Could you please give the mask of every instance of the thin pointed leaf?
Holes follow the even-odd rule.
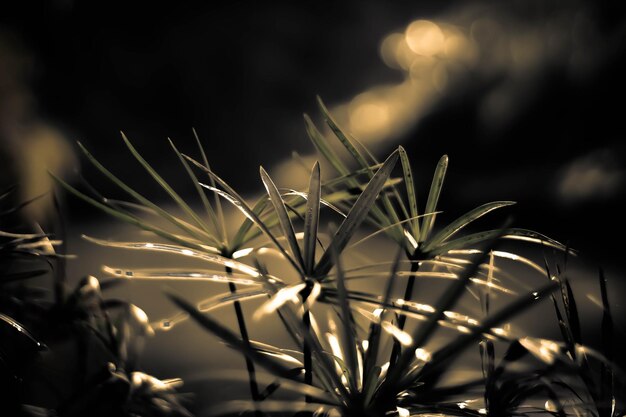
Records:
[[[316,332],[311,329],[306,329],[300,319],[288,304],[278,310],[278,314],[287,329],[289,334],[294,342],[299,348],[303,348],[303,341],[309,346],[316,360],[312,361],[313,369],[320,381],[329,392],[346,398],[350,395],[342,383],[340,378],[335,371],[335,365],[329,358],[316,335]],[[272,288],[273,284],[270,282],[267,287]],[[273,291],[278,291],[275,287]]]
[[[494,210],[515,204],[513,201],[498,201],[485,204],[472,210],[455,220],[430,239],[426,241],[422,248],[425,253],[436,247],[447,240],[469,224],[479,218]]]
[[[5,199],[9,196],[17,189],[17,185],[12,185],[1,191],[1,195],[0,193],[0,201]]]
[[[221,234],[226,243],[228,240],[228,236],[226,230],[226,224],[225,217],[223,211],[221,202],[219,196],[214,196],[215,205],[218,219],[220,225],[222,229]],[[208,161],[206,154],[195,128],[192,128],[192,131],[201,155],[204,166],[210,170],[211,168]],[[209,177],[210,185],[215,187],[215,183],[212,177]]]
[[[367,383],[377,383],[377,381],[372,379],[372,372],[375,372],[377,359],[380,345],[381,327],[382,321],[385,317],[386,310],[383,310],[375,322],[370,327],[370,332],[368,336],[368,349],[365,356],[364,371],[365,382],[364,391],[366,392],[374,388],[368,387]],[[402,252],[400,247],[391,266],[391,270],[390,277],[387,283],[382,301],[383,301],[382,306],[384,308],[389,305],[391,305],[391,298],[400,263]]]
[[[220,221],[208,200],[207,196],[200,186],[199,181],[187,161],[178,150],[171,139],[168,138],[170,145],[179,159],[184,168],[191,180],[197,193],[199,196],[204,207],[208,217],[211,221],[214,227],[216,235],[218,236],[218,240],[224,240],[224,236],[221,235],[222,226],[220,225]]]
[[[323,115],[325,121],[335,135],[346,149],[363,169],[369,166],[369,164],[358,150],[354,146],[338,125],[332,116],[319,96],[317,96],[317,103]]]
[[[374,232],[364,237],[358,241],[349,246],[353,248],[374,237],[389,230],[389,229],[412,221],[427,216],[427,215],[423,214],[425,215],[420,215],[414,218],[411,217],[385,227],[380,228]],[[413,237],[409,232],[405,230],[405,237],[411,241],[411,245],[415,248],[417,243]],[[433,215],[438,213],[431,213],[429,215]]]
[[[287,349],[283,349],[276,346],[252,340],[250,340],[251,347],[260,352],[264,354],[272,356],[277,359],[281,360],[287,363],[292,366],[297,366],[301,368],[303,365],[302,361],[293,355],[299,355],[302,353],[297,351]]]
[[[155,204],[127,185],[106,168],[78,141],[79,147],[88,159],[102,174],[140,203],[152,209],[162,217],[180,229],[199,240],[203,240],[203,236],[211,236],[204,234],[197,234],[194,230],[187,227],[183,224],[175,217]],[[110,208],[104,209],[106,206],[78,191],[51,173],[54,179],[74,194],[93,205],[111,214]]]
[[[50,272],[50,270],[33,270],[31,271],[26,271],[10,273],[4,273],[0,279],[0,285],[8,282],[20,281],[40,276],[44,275]]]
[[[366,217],[394,167],[398,158],[398,152],[396,149],[387,159],[383,165],[376,173],[370,181],[365,189],[361,194],[348,214],[337,230],[329,247],[316,266],[315,271],[315,275],[319,277],[323,277],[329,272],[333,265],[332,254],[334,250],[337,254],[341,253],[357,229]]]
[[[448,165],[448,156],[444,155],[440,159],[437,165],[433,178],[428,197],[425,209],[426,214],[433,212],[436,210],[438,202],[440,196]],[[423,218],[421,231],[420,242],[426,241],[431,233],[435,220],[434,216]]]
[[[200,185],[216,193],[225,198],[230,202],[267,235],[281,252],[297,271],[301,271],[299,265],[293,260],[264,223],[254,211],[236,191],[222,179],[209,169],[203,166],[193,159],[186,155],[182,155],[187,159],[206,173],[213,178],[216,183],[226,191],[223,191],[201,183]]]
[[[325,138],[319,131],[308,115],[304,113],[305,126],[308,136],[316,148],[330,163],[340,175],[347,176],[351,173],[335,152],[327,143]],[[352,184],[357,181],[350,181]]]
[[[576,343],[582,343],[581,331],[580,324],[579,316],[575,299],[569,280],[566,278],[562,281],[564,281],[564,289],[567,295],[564,299],[565,303],[566,313],[569,325],[573,338]]]
[[[430,250],[431,256],[443,254],[452,250],[469,247],[478,243],[486,241],[491,239],[495,236],[499,234],[499,230],[491,230],[472,234],[446,242]],[[543,245],[564,251],[568,250],[566,246],[556,241],[538,233],[529,230],[516,228],[509,228],[501,238],[505,239],[520,240]]]
[[[602,329],[602,334],[603,352],[608,360],[613,360],[613,320],[610,308],[610,305],[608,297],[607,282],[603,269],[600,269],[599,276],[599,280],[603,309],[603,315],[601,327]]]
[[[578,252],[561,243],[544,235],[530,230],[517,228],[513,228],[508,230],[506,234],[502,237],[505,239],[519,240],[542,245],[563,251],[567,254],[576,255]]]
[[[189,239],[185,239],[171,233],[160,228],[151,225],[134,216],[114,208],[108,206],[84,194],[53,174],[49,172],[49,175],[60,185],[66,190],[93,206],[114,217],[125,222],[136,226],[144,230],[151,232],[172,242],[185,246],[203,251],[208,250],[201,245],[193,243]]]
[[[419,239],[420,235],[420,221],[417,219],[418,215],[418,207],[412,170],[408,156],[404,148],[400,145],[399,150],[400,158],[403,170],[405,186],[406,186],[407,196],[409,204],[410,216],[417,220],[411,221],[413,236]]]
[[[450,359],[461,353],[463,349],[481,337],[484,333],[488,333],[491,329],[519,314],[531,306],[538,300],[547,295],[551,294],[554,290],[558,288],[558,282],[551,282],[519,298],[502,309],[485,319],[480,326],[472,329],[470,333],[462,335],[455,340],[433,354],[433,359],[426,366],[421,375],[424,376],[438,368],[450,364]]]
[[[339,176],[332,179],[326,181],[322,183],[322,188],[326,190],[333,187],[338,186],[353,180],[360,175],[366,174],[374,171],[380,168],[380,167],[383,164],[377,163],[366,168],[362,168],[354,171],[346,175]],[[372,175],[367,175],[370,177]]]
[[[299,283],[284,287],[279,290],[256,310],[253,317],[257,320],[261,319],[264,316],[272,313],[281,308],[286,303],[295,298],[302,290],[306,288],[306,283]]]
[[[84,239],[101,246],[113,247],[126,249],[150,251],[167,253],[185,256],[221,265],[225,267],[233,269],[253,277],[259,277],[261,274],[254,268],[241,262],[213,253],[191,249],[189,247],[155,242],[128,242],[108,241],[83,235]]]
[[[231,331],[206,315],[201,313],[186,301],[174,294],[168,293],[167,295],[170,300],[180,308],[186,312],[199,324],[204,328],[218,337],[222,340],[238,350],[248,358],[276,375],[288,378],[291,374],[289,369],[276,360],[260,353],[246,344],[236,335]]]
[[[299,270],[302,274],[303,272],[300,266],[304,264],[301,252],[295,233],[293,226],[283,200],[275,184],[263,167],[260,167],[260,176],[268,194],[271,202],[277,214],[282,231],[290,247],[295,263],[299,266]]]
[[[363,169],[367,169],[370,165],[360,152],[353,144],[349,138],[345,135],[334,119],[330,114],[328,110],[319,96],[317,96],[317,102],[327,124],[344,147],[348,152]],[[381,200],[390,219],[390,223],[395,223],[399,222],[399,218],[392,203],[386,195],[382,193]],[[369,169],[366,173],[372,178],[373,174]],[[400,233],[400,229],[394,229],[394,232]],[[398,201],[402,204],[402,200]]]
[[[304,234],[304,270],[306,274],[311,274],[315,265],[315,256],[318,232],[321,195],[320,167],[318,162],[316,162],[311,173],[309,184],[305,217]]]
[[[292,373],[293,377],[288,379],[281,377],[277,379],[275,376],[261,375],[258,376],[260,383],[277,382],[279,383],[281,388],[288,392],[304,395],[308,395],[314,398],[318,402],[333,405],[340,405],[329,394],[320,389],[310,385],[304,384],[295,380],[298,375],[300,370],[296,369]],[[211,379],[221,381],[226,381],[245,382],[247,375],[243,372],[233,371],[212,372],[210,376]],[[239,410],[243,412],[245,410]]]
[[[42,342],[41,342],[25,327],[22,324],[11,317],[0,312],[0,322],[7,326],[21,336],[30,344],[29,348],[31,348],[35,351],[40,351],[47,350],[47,346]],[[4,332],[4,336],[7,336],[6,332]]]
[[[301,269],[298,263],[294,260],[280,243],[277,238],[273,235],[269,229],[270,225],[262,221],[243,200],[219,189],[200,183],[200,185],[219,195],[228,201],[250,220],[267,236],[269,237],[271,242],[275,245],[280,253],[286,260],[290,262],[296,271],[300,272]]]
[[[357,389],[358,367],[356,345],[356,334],[353,325],[353,319],[347,294],[342,266],[338,254],[334,253],[334,261],[337,271],[337,277],[336,281],[338,298],[342,321],[341,330],[341,335],[346,365],[349,372],[347,376],[351,388],[351,392],[356,393]]]
[[[262,402],[258,402],[242,400],[236,400],[234,401],[223,402],[216,405],[212,406],[202,411],[201,416],[214,417],[241,415],[245,411],[265,413],[272,415],[294,415],[300,412],[306,415],[340,415],[340,408],[328,405],[321,405],[318,403],[307,403],[303,401],[291,401],[267,400]]]
[[[6,216],[13,213],[20,211],[23,208],[44,197],[47,193],[43,193],[31,198],[21,202],[13,206],[6,210],[0,212],[0,216]]]
[[[232,246],[237,249],[258,235],[264,232],[254,229],[253,235],[249,236],[250,232],[255,223],[247,217],[246,218],[238,230],[233,239]],[[268,199],[264,197],[257,201],[252,209],[253,212],[260,218],[263,212],[269,203]]]
[[[213,271],[205,270],[189,270],[157,268],[127,269],[112,267],[104,265],[102,267],[103,272],[115,277],[120,278],[138,280],[136,279],[155,280],[192,281],[207,281],[225,283],[232,283],[240,285],[261,285],[265,283],[264,279],[257,277],[250,277],[249,275],[241,276],[218,274]]]
[[[267,295],[269,290],[265,289],[258,289],[243,292],[239,291],[235,293],[230,292],[211,297],[211,298],[200,301],[197,306],[198,310],[202,312],[206,312],[223,307],[236,301],[246,301]]]
[[[103,202],[107,205],[113,208],[124,212],[129,213],[129,209],[159,217],[159,213],[147,206],[137,203],[127,201],[105,198],[103,198]],[[191,236],[183,236],[171,233],[176,236],[202,246],[206,248],[207,250],[215,252],[220,252],[220,249],[206,244],[207,242],[199,240]],[[201,234],[205,232],[191,224],[175,216],[175,218],[178,222],[186,227],[196,231]],[[211,243],[217,246],[221,246],[221,242],[220,242],[212,236],[206,236]]]
[[[197,309],[203,313],[231,305],[237,301],[242,302],[262,297],[266,297],[268,292],[266,289],[258,289],[249,291],[232,293],[232,292],[223,293],[201,301],[197,303]],[[170,330],[175,326],[185,321],[190,317],[186,312],[179,312],[169,317],[161,320],[156,323],[150,324],[157,330],[161,330],[166,331]],[[114,282],[122,282],[124,281],[116,280]]]
[[[166,192],[188,216],[190,216],[196,224],[208,234],[211,235],[211,231],[206,224],[184,200],[173,189],[152,167],[139,153],[132,144],[123,132],[121,132],[122,138],[131,153],[135,158],[144,168],[149,174]]]
[[[290,189],[284,189],[280,191],[282,196],[297,196],[301,198],[306,201],[310,200],[309,199],[309,193],[301,192],[296,190]],[[320,205],[324,205],[334,211],[338,214],[345,218],[347,216],[343,212],[328,201],[324,200],[325,199],[320,198]],[[299,205],[296,206],[299,207]],[[320,194],[321,196],[321,191]]]
[[[498,234],[492,237],[486,250],[480,252],[459,276],[458,280],[453,282],[439,299],[434,307],[434,313],[430,315],[425,323],[419,326],[413,335],[413,344],[402,352],[395,365],[391,368],[384,384],[384,393],[395,392],[395,386],[403,377],[405,371],[413,360],[413,354],[417,348],[423,347],[432,335],[440,320],[445,317],[445,312],[451,310],[464,291],[471,277],[475,276],[481,265],[486,261],[489,252],[499,237],[501,237],[505,230],[500,229]]]

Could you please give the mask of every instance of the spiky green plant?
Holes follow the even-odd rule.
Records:
[[[526,339],[497,327],[557,288],[556,279],[491,314],[488,303],[494,293],[514,295],[494,274],[496,257],[517,261],[541,272],[541,268],[529,259],[493,248],[503,237],[526,240],[568,252],[565,246],[536,232],[505,227],[458,237],[458,233],[473,221],[512,202],[492,202],[476,208],[435,232],[436,210],[448,163],[445,155],[438,164],[423,213],[419,213],[412,171],[406,152],[400,146],[382,164],[353,139],[347,138],[319,99],[320,108],[330,129],[359,166],[352,172],[306,115],[307,132],[317,148],[339,175],[323,183],[318,163],[314,165],[306,191],[280,189],[262,167],[261,179],[267,193],[252,206],[210,168],[201,146],[202,163],[173,149],[198,192],[206,214],[195,212],[137,151],[123,134],[123,140],[133,155],[176,204],[185,217],[178,217],[155,204],[112,174],[81,146],[88,159],[110,180],[131,196],[135,203],[89,196],[57,178],[59,184],[75,195],[115,217],[146,230],[167,241],[110,242],[88,237],[93,243],[120,248],[171,253],[194,258],[222,267],[201,269],[179,268],[172,270],[104,268],[107,273],[120,278],[149,279],[202,280],[227,283],[231,289],[193,306],[171,293],[170,297],[184,312],[162,322],[160,327],[167,329],[190,316],[245,356],[252,400],[218,406],[211,411],[216,414],[235,414],[248,410],[267,414],[299,411],[371,416],[443,413],[453,415],[521,415],[539,410],[562,415],[564,409],[551,379],[546,378],[545,369],[518,374],[508,368],[521,351],[534,354],[554,342]],[[240,303],[266,296],[255,317],[276,313],[299,352],[249,340]],[[394,262],[368,263],[344,270],[342,260],[355,245],[383,232],[393,240],[401,252]],[[484,376],[476,380],[442,388],[439,384],[459,354],[477,343],[482,347]],[[449,288],[431,305],[413,301],[415,278],[440,278],[452,280]],[[382,276],[369,270],[392,264],[384,296],[348,289],[350,279]],[[299,277],[294,284],[271,274],[258,258],[268,250],[277,252]],[[481,321],[453,310],[468,289],[482,300],[485,317]],[[233,303],[239,326],[239,336],[207,316],[207,312]],[[336,315],[328,344],[320,332],[314,305],[317,300]],[[229,236],[219,198],[225,199],[246,217],[236,232]],[[320,231],[321,208],[327,206],[342,216],[339,226],[333,229],[328,240]],[[460,333],[431,353],[424,348],[441,327]],[[348,245],[363,222],[375,227],[375,231],[352,246]],[[494,339],[511,345],[502,362],[496,367]],[[279,388],[302,396],[296,400],[283,402],[269,399]],[[546,406],[524,408],[538,393],[547,397],[556,411]],[[408,280],[401,299],[392,295],[397,276]],[[170,224],[175,231],[143,218],[146,213]],[[392,177],[392,170],[400,159],[403,173],[400,182]],[[255,364],[270,372],[267,388],[259,389],[268,374],[256,372]],[[193,170],[194,166],[207,176],[208,184],[201,183]],[[404,330],[407,318],[416,319],[413,331]],[[216,199],[212,204],[203,190],[212,192]],[[361,329],[362,321],[367,320],[368,330]],[[239,292],[234,285],[250,288]],[[391,340],[392,347],[386,347],[385,340]],[[478,393],[479,400],[469,400]]]
[[[380,200],[381,207],[372,207],[370,220],[406,251],[407,257],[412,263],[411,273],[417,273],[421,260],[431,259],[439,255],[448,254],[452,250],[466,248],[489,240],[501,234],[503,238],[521,239],[565,249],[563,245],[545,236],[529,230],[508,228],[504,235],[499,229],[479,232],[455,238],[460,231],[476,220],[495,210],[515,204],[511,201],[499,201],[487,203],[468,212],[434,233],[437,214],[437,208],[448,166],[448,155],[442,156],[437,165],[431,184],[423,214],[420,214],[414,178],[408,156],[403,147],[398,148],[402,167],[406,197],[402,197],[401,191],[397,185],[393,186],[389,196],[383,194]],[[372,174],[369,165],[378,163],[375,157],[365,147],[349,137],[339,126],[318,96],[317,103],[326,123],[344,149],[366,174]],[[348,172],[346,165],[321,134],[306,114],[305,120],[309,137],[323,157],[342,175]],[[413,274],[407,281],[404,297],[407,301],[411,300],[415,284],[415,277]],[[405,318],[401,317],[399,323],[399,328],[404,329]],[[352,177],[350,185],[358,185],[357,179]],[[396,345],[395,357],[399,354],[399,345]],[[358,149],[359,144],[362,151]]]
[[[265,171],[260,172],[269,195],[250,207],[238,193],[211,170],[198,140],[204,164],[180,153],[170,140],[172,147],[196,187],[211,224],[207,224],[141,156],[126,137],[122,134],[124,142],[134,156],[151,176],[177,204],[189,221],[184,220],[167,212],[124,183],[101,164],[83,147],[79,144],[86,156],[95,167],[134,199],[136,203],[106,199],[101,197],[97,200],[88,196],[56,177],[55,178],[63,187],[91,204],[116,217],[168,240],[174,244],[161,244],[149,242],[106,242],[88,237],[92,242],[104,245],[155,251],[163,251],[195,257],[222,265],[226,270],[226,274],[215,270],[169,272],[167,278],[194,278],[225,282],[229,285],[241,335],[244,341],[248,340],[245,321],[238,298],[258,297],[258,291],[236,295],[236,285],[255,283],[253,279],[258,273],[254,269],[236,260],[251,253],[254,247],[246,248],[261,232],[265,234],[284,257],[288,260],[305,282],[310,278],[323,278],[332,267],[332,260],[328,252],[315,264],[315,251],[320,204],[332,206],[332,201],[353,196],[335,195],[321,201],[320,196],[322,185],[319,175],[319,167],[313,172],[311,180],[311,192],[316,193],[313,198],[308,198],[307,194],[288,191],[281,194]],[[387,185],[390,173],[398,157],[395,152],[364,189],[338,230],[331,247],[343,250],[351,237],[365,217],[380,191]],[[218,197],[224,198],[242,212],[246,218],[231,240],[226,232],[222,208]],[[297,242],[286,206],[292,209],[292,216],[306,210],[306,220],[304,259]],[[169,231],[155,224],[143,220],[127,209],[133,209],[157,215],[179,229],[180,234]],[[209,175],[209,185],[200,183],[187,162],[190,161]],[[159,278],[164,275],[147,271],[124,271],[123,276]],[[248,360],[247,365],[253,399],[258,397],[253,364]],[[291,254],[270,230],[274,225],[280,225],[290,248]],[[201,189],[201,185],[216,194],[215,209]],[[104,268],[118,276],[122,274],[120,269]],[[293,288],[278,288],[283,294]],[[232,271],[240,272],[245,276],[233,275]],[[171,326],[176,320],[166,322],[165,326]],[[275,211],[266,210],[271,203]],[[256,225],[258,230],[250,230]],[[283,200],[284,194],[288,201]]]

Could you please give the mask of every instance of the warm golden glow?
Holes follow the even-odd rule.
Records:
[[[350,104],[350,129],[356,136],[374,134],[382,135],[385,134],[388,127],[390,118],[389,111],[389,107],[387,103],[374,95],[365,93],[356,97]]]
[[[440,53],[444,51],[445,41],[444,35],[440,27],[434,22],[427,20],[418,20],[413,22],[407,27],[406,34],[406,40],[407,44],[412,51],[419,55],[428,56],[432,56]]]

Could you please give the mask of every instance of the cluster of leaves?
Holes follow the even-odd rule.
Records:
[[[128,269],[104,266],[104,271],[117,278],[214,281],[228,284],[229,291],[192,305],[173,293],[168,296],[183,311],[159,323],[159,329],[168,329],[190,317],[246,357],[246,374],[230,374],[227,378],[249,381],[251,399],[219,404],[207,411],[209,415],[239,414],[247,410],[262,414],[307,414],[352,416],[417,415],[526,415],[539,412],[561,415],[587,410],[600,416],[620,413],[618,372],[608,357],[593,352],[612,381],[597,393],[589,361],[592,350],[582,346],[577,334],[568,282],[555,275],[545,284],[502,304],[500,309],[492,313],[489,300],[517,295],[502,282],[507,272],[495,264],[496,258],[520,263],[544,276],[545,270],[527,258],[495,248],[502,239],[524,240],[569,253],[568,247],[536,232],[507,226],[460,236],[460,231],[480,217],[514,203],[505,200],[482,205],[442,227],[436,227],[437,207],[449,160],[445,155],[438,163],[423,213],[419,209],[410,161],[402,146],[390,154],[382,163],[354,139],[343,133],[320,99],[320,109],[329,128],[357,168],[352,169],[306,115],[306,131],[319,152],[338,175],[323,182],[318,162],[312,168],[307,190],[280,189],[262,167],[260,174],[266,193],[252,206],[211,169],[198,138],[201,162],[181,153],[170,140],[171,146],[198,193],[204,213],[196,212],[137,151],[125,135],[121,137],[133,156],[179,208],[184,218],[170,213],[119,179],[81,146],[89,161],[133,200],[127,201],[87,195],[57,177],[58,183],[73,194],[113,216],[153,234],[161,240],[117,242],[86,238],[95,244],[132,250],[177,254],[206,262],[210,268]],[[507,322],[545,296],[553,297],[565,343],[520,336],[518,332],[507,330]],[[295,349],[250,340],[242,303],[257,299],[265,300],[254,313],[255,320],[270,315],[281,322]],[[383,232],[393,244],[386,249],[388,261],[365,263],[347,269],[355,246]],[[457,383],[446,383],[446,378],[455,373],[455,361],[470,348],[480,346],[484,375]],[[451,282],[444,292],[428,305],[416,301],[413,293],[419,279],[445,279]],[[385,279],[384,295],[348,289],[349,280],[372,277]],[[232,304],[239,327],[238,335],[206,313]],[[478,298],[485,316],[479,320],[458,312],[462,296],[468,292]],[[291,271],[288,275],[270,273],[262,258],[268,253],[278,254]],[[228,230],[221,199],[243,214],[243,219],[234,234]],[[564,319],[553,292],[559,288],[567,288],[562,293],[568,320]],[[350,242],[365,224],[376,230],[350,246]],[[402,297],[394,296],[399,278],[406,280]],[[496,365],[496,346],[508,346],[500,362]],[[329,215],[328,234],[321,233],[322,215]],[[289,400],[273,400],[278,390],[292,394]],[[431,347],[439,331],[447,335],[435,348]],[[400,161],[402,176],[395,179],[392,175]],[[541,363],[522,366],[528,356]],[[606,414],[606,400],[611,399],[611,414]],[[329,314],[329,320],[316,320],[316,315]],[[593,405],[583,397],[589,392]],[[202,183],[197,172],[207,177]]]
[[[73,291],[68,292],[65,278],[64,255],[57,253],[55,247],[63,243],[42,232],[38,225],[34,225],[35,233],[6,231],[10,224],[16,225],[15,219],[7,217],[21,206],[13,206],[1,214],[0,245],[0,396],[2,400],[3,415],[20,416],[110,416],[177,417],[190,416],[174,389],[181,384],[179,379],[159,380],[140,371],[138,362],[145,336],[153,332],[146,315],[139,307],[122,300],[104,298],[102,292],[120,282],[111,280],[100,283],[93,275],[82,279]],[[0,202],[6,201],[13,190],[9,190],[0,196]]]

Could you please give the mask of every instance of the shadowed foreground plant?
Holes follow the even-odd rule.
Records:
[[[180,402],[179,395],[173,390],[183,382],[178,379],[161,381],[140,371],[138,365],[144,337],[152,332],[145,313],[135,305],[119,300],[103,298],[101,290],[117,284],[111,281],[102,284],[94,277],[85,277],[73,292],[67,293],[64,274],[64,256],[56,253],[53,247],[62,243],[43,233],[18,233],[5,231],[6,224],[3,220],[0,232],[0,371],[0,397],[2,401],[2,415],[19,416],[106,416],[181,417],[190,415]],[[43,281],[52,278],[52,290]]]

